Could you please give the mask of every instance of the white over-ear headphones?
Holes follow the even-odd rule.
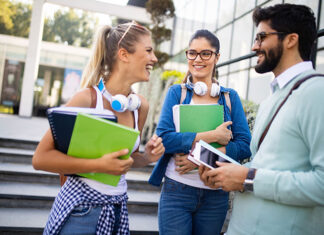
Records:
[[[141,101],[139,97],[135,94],[131,94],[127,97],[121,94],[118,94],[114,96],[111,95],[106,89],[103,82],[103,79],[101,78],[98,85],[98,88],[107,100],[110,102],[112,109],[118,112],[123,112],[127,110],[132,111],[139,109],[141,105]]]
[[[199,81],[194,84],[190,81],[190,77],[188,77],[187,81],[187,85],[192,88],[197,95],[202,96],[206,95],[208,89],[207,85],[203,82]],[[210,96],[213,97],[219,96],[220,92],[220,86],[215,82],[213,82],[211,87]]]

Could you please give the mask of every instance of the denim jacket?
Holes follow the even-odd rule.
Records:
[[[173,119],[172,107],[180,103],[181,91],[181,85],[177,84],[170,87],[166,96],[161,113],[156,132],[158,136],[162,138],[165,149],[165,153],[156,164],[149,179],[149,183],[156,186],[160,186],[170,159],[175,153],[189,153],[197,133],[192,133],[188,132],[184,133],[179,133],[175,131]],[[239,96],[235,90],[228,88],[220,87],[221,94],[217,103],[224,106],[224,121],[232,121],[231,130],[232,130],[233,138],[226,147],[226,154],[236,160],[242,160],[251,156],[251,154],[249,145],[251,140],[251,135],[242,105]],[[183,104],[190,104],[193,94],[193,89],[187,85],[187,93]],[[229,96],[231,101],[231,112],[226,104],[224,93],[229,92]]]

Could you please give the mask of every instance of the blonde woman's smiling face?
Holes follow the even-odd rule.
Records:
[[[131,56],[131,63],[128,65],[131,66],[132,75],[136,81],[148,81],[152,70],[155,63],[158,61],[154,53],[151,37],[147,35],[145,35],[139,38],[141,39],[136,43],[135,47],[135,51]]]

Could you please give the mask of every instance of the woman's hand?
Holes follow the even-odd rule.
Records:
[[[155,134],[154,134],[145,146],[145,154],[148,158],[150,163],[151,162],[156,162],[164,153],[165,149],[162,142],[162,138],[159,137]]]
[[[101,158],[93,159],[99,162],[98,163],[99,168],[97,172],[104,173],[106,173],[114,175],[120,175],[124,174],[130,169],[132,165],[134,160],[130,157],[127,159],[119,159],[120,156],[122,156],[126,155],[129,151],[128,149],[124,149],[122,150],[110,153],[103,155]]]
[[[176,171],[180,174],[184,174],[197,168],[198,166],[188,159],[188,154],[176,154],[175,161],[175,165],[177,166]]]
[[[228,122],[225,122],[219,126],[214,130],[214,134],[216,137],[216,142],[222,145],[227,145],[230,140],[231,140],[232,136],[232,131],[227,128],[228,126],[232,124],[232,122],[230,121],[226,121]]]

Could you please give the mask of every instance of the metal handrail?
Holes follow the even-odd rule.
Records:
[[[257,54],[254,52],[249,54],[236,58],[232,59],[222,63],[216,65],[216,69],[217,68],[231,64],[237,62],[247,59],[254,57]]]

